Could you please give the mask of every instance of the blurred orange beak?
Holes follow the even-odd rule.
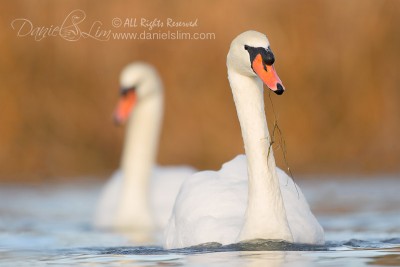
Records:
[[[131,112],[137,101],[137,96],[135,91],[134,90],[130,90],[121,96],[116,109],[114,113],[114,120],[117,125],[120,125],[126,122]]]
[[[267,65],[263,63],[263,60],[261,54],[258,54],[254,59],[252,63],[252,67],[254,71],[264,83],[266,85],[273,91],[277,94],[280,95],[284,92],[284,88],[280,79],[277,74],[273,65]]]

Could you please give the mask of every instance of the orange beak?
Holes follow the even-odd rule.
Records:
[[[263,63],[263,60],[261,54],[258,54],[254,59],[252,63],[252,67],[254,71],[264,83],[266,85],[273,91],[279,95],[283,93],[285,89],[284,88],[280,79],[277,74],[273,65],[267,65]]]
[[[119,125],[125,123],[137,101],[137,96],[135,91],[133,90],[129,90],[123,95],[121,97],[119,101],[116,109],[114,113],[114,119],[115,123]]]

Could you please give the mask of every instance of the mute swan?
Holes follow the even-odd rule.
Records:
[[[163,111],[163,88],[162,83],[155,69],[147,64],[139,62],[127,65],[120,74],[121,97],[114,116],[117,123],[127,122],[125,141],[121,163],[121,169],[115,172],[102,191],[94,219],[95,226],[99,228],[107,228],[125,230],[151,231],[158,228],[163,228],[167,224],[174,202],[175,198],[184,179],[194,172],[192,168],[183,166],[175,167],[163,167],[155,166],[155,162],[157,151]]]
[[[284,88],[274,68],[274,56],[270,48],[269,41],[265,35],[255,31],[248,31],[239,35],[232,41],[227,58],[228,77],[232,91],[240,124],[246,155],[240,155],[223,165],[219,171],[204,171],[194,174],[186,179],[181,188],[176,200],[171,218],[165,230],[164,246],[168,249],[186,247],[211,242],[226,244],[255,239],[261,239],[282,240],[290,242],[312,244],[324,244],[324,234],[322,228],[310,210],[307,202],[299,188],[288,175],[277,167],[270,144],[270,136],[268,131],[264,108],[263,91],[263,82],[273,91],[279,95],[284,92]]]

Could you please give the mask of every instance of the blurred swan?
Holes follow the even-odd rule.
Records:
[[[247,31],[236,37],[231,44],[227,59],[228,76],[234,99],[241,128],[246,155],[240,155],[223,165],[219,171],[207,171],[199,172],[189,177],[183,184],[177,197],[171,218],[166,228],[164,244],[167,249],[186,247],[211,242],[226,244],[248,240],[259,239],[284,240],[290,242],[312,244],[324,244],[324,234],[322,228],[312,213],[305,198],[300,189],[286,173],[277,168],[270,143],[271,139],[268,131],[264,108],[263,93],[263,83],[280,96],[285,90],[274,68],[274,56],[270,48],[269,41],[265,35],[254,31]]]
[[[184,179],[194,172],[192,168],[184,166],[170,167],[161,167],[155,165],[163,112],[163,85],[154,67],[144,63],[138,62],[126,66],[121,73],[120,77],[121,95],[114,117],[117,123],[123,123],[127,120],[127,126],[120,170],[117,170],[105,186],[101,194],[94,220],[95,227],[124,230],[151,231],[158,228],[163,228],[168,221],[174,202],[175,198]]]

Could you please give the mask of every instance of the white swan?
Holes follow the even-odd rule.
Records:
[[[194,172],[192,168],[183,166],[175,167],[163,167],[155,166],[156,157],[163,112],[163,88],[162,83],[155,69],[148,64],[137,62],[126,66],[121,73],[120,79],[121,91],[121,97],[115,113],[115,119],[119,124],[127,120],[127,127],[120,171],[116,171],[102,191],[94,219],[95,227],[125,230],[151,231],[159,228],[163,228],[167,223],[172,210],[175,198],[184,179]]]
[[[227,58],[228,78],[231,86],[243,137],[246,156],[241,155],[224,164],[219,171],[205,171],[196,173],[185,180],[176,199],[173,212],[165,231],[164,247],[169,248],[178,248],[213,242],[225,244],[254,239],[264,239],[281,240],[298,243],[319,244],[324,244],[324,234],[322,228],[310,210],[306,200],[299,188],[286,173],[276,167],[274,156],[270,144],[270,136],[268,131],[264,108],[263,93],[263,82],[273,91],[278,94],[282,94],[284,90],[281,82],[274,69],[274,56],[270,48],[269,42],[266,36],[254,31],[247,31],[236,37],[231,44]]]

